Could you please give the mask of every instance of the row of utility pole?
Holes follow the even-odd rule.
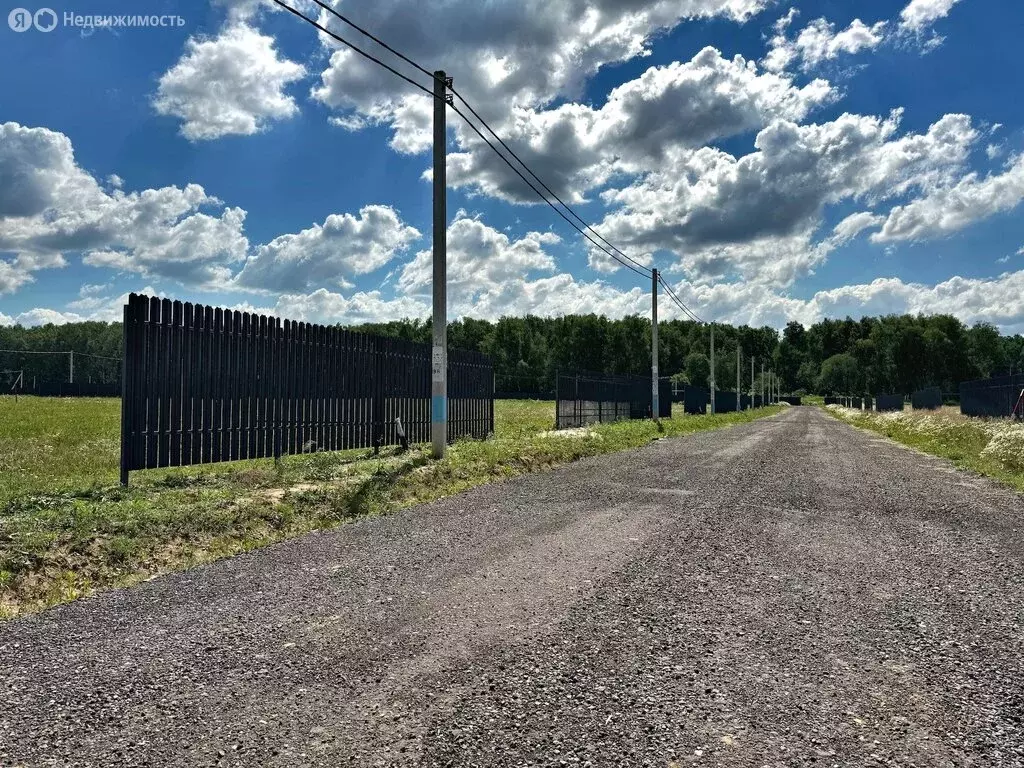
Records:
[[[657,269],[651,269],[650,284],[650,373],[651,417],[656,421],[658,417],[659,398],[657,360]],[[765,376],[765,369],[763,361],[761,367],[761,403],[777,402],[780,395],[778,378],[769,368],[767,380]],[[742,411],[742,379],[741,375],[742,353],[737,342],[736,349],[736,411]],[[715,323],[711,327],[711,412],[715,414]],[[754,372],[755,358],[751,356],[751,408],[754,408]]]

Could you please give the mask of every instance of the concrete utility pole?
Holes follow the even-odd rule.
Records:
[[[715,412],[715,356],[714,333],[714,324],[711,324],[710,335],[710,410],[713,415]]]
[[[431,433],[433,456],[439,460],[445,456],[447,444],[447,329],[446,296],[446,117],[447,87],[450,83],[443,70],[434,71],[433,154],[433,303],[432,326],[433,331]]]
[[[652,417],[657,423],[660,414],[659,391],[658,309],[658,269],[652,269]]]
[[[755,379],[755,356],[751,356],[751,377],[750,400],[750,409],[754,409],[755,405],[754,399],[755,395],[754,383]]]
[[[760,391],[762,399],[762,407],[766,405],[765,400],[765,373],[764,362],[762,362],[761,367]]]
[[[74,383],[74,352],[73,350],[69,352],[69,383]]]
[[[738,343],[737,348],[737,380],[736,393],[736,412],[742,412],[741,403],[741,351]]]

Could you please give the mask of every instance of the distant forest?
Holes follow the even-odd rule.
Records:
[[[944,392],[956,392],[960,381],[1018,372],[1024,367],[1024,336],[1003,337],[993,325],[980,323],[969,327],[950,315],[902,316],[823,321],[807,327],[791,321],[781,334],[771,327],[716,325],[716,380],[720,389],[735,388],[737,343],[741,347],[743,389],[750,387],[750,359],[755,357],[755,387],[759,384],[761,363],[779,373],[783,393],[857,394],[908,393],[926,386],[940,386]],[[498,392],[548,393],[554,390],[554,376],[558,369],[647,375],[650,370],[650,320],[635,315],[616,320],[594,315],[571,315],[557,318],[507,317],[494,322],[470,319],[455,321],[449,325],[449,346],[478,350],[493,357]],[[27,328],[0,326],[0,349],[67,351],[117,357],[121,356],[121,326],[117,323],[88,322]],[[659,323],[660,373],[679,382],[707,386],[709,376],[709,327],[690,322],[670,321]],[[24,369],[27,381],[68,381],[67,355],[29,356],[0,352],[0,370]],[[354,326],[356,330],[430,343],[430,321],[405,320]],[[119,364],[76,354],[75,381],[118,381]]]

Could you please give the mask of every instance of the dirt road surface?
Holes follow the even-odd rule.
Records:
[[[1024,766],[1024,497],[831,419],[819,409],[805,407],[732,429],[671,440],[487,487],[380,519],[370,519],[0,625],[0,765],[7,766],[780,766]]]

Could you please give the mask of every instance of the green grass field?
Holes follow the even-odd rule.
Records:
[[[963,416],[956,407],[944,407],[936,411],[915,411],[907,407],[903,411],[887,412],[862,411],[831,405],[826,407],[827,412],[855,426],[878,433],[923,452],[951,460],[957,467],[995,478],[1019,490],[1024,491],[1024,425],[1001,419],[986,419]]]
[[[459,441],[442,461],[432,461],[420,446],[402,454],[390,447],[374,458],[367,450],[289,456],[277,464],[269,459],[132,473],[130,488],[118,486],[119,401],[111,399],[0,398],[0,618],[10,617],[81,596],[100,588],[128,584],[163,572],[184,568],[317,529],[329,528],[359,516],[389,512],[418,502],[437,499],[483,483],[555,466],[587,456],[639,446],[659,437],[728,426],[775,413],[779,408],[712,416],[678,416],[663,421],[661,433],[652,421],[628,421],[567,434],[552,432],[554,402],[497,401],[495,435],[486,441]]]

